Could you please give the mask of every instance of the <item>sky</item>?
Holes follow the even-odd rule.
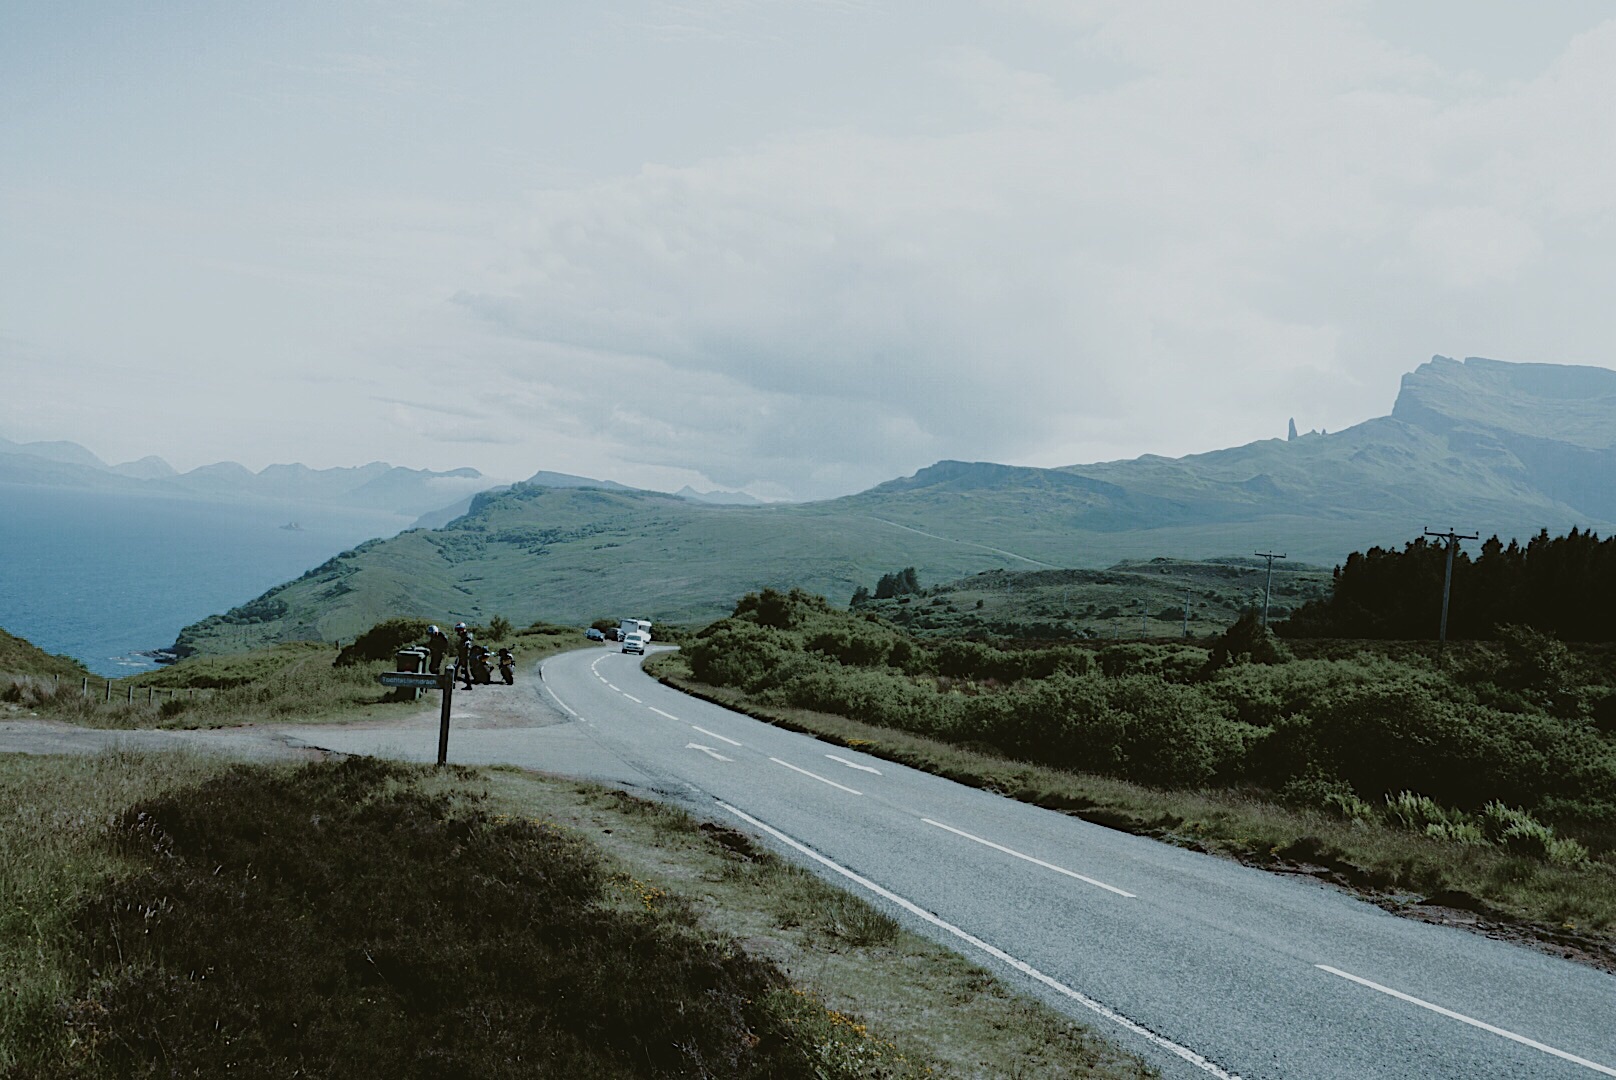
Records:
[[[1435,354],[1616,367],[1616,10],[1601,2],[1150,0],[624,0],[280,0],[273,4],[132,0],[22,0],[0,8],[0,436],[78,441],[112,463],[157,454],[182,470],[210,463],[472,467],[506,480],[549,469],[658,489],[740,489],[768,499],[845,495],[947,458],[1045,466],[1205,451],[1315,428],[1334,430],[1390,412],[1400,377]]]

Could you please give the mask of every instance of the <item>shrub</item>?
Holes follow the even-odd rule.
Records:
[[[1262,626],[1256,611],[1247,611],[1216,640],[1207,662],[1208,670],[1214,670],[1244,662],[1267,664],[1281,663],[1291,658],[1289,653],[1272,632]]]
[[[1169,684],[1148,676],[1131,676],[1112,681],[1108,688],[1110,714],[1120,726],[1116,738],[1123,755],[1122,775],[1143,783],[1177,787],[1197,787],[1235,771],[1255,731],[1229,717],[1218,702],[1195,687]]]
[[[400,648],[425,642],[428,624],[426,620],[410,618],[392,618],[376,624],[339,651],[335,666],[347,666],[370,661],[392,661]]]

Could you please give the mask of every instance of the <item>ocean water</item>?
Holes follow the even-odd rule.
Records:
[[[243,603],[368,538],[394,535],[412,520],[388,513],[279,505],[248,506],[0,485],[0,627],[50,652],[72,656],[100,675],[127,675],[155,666],[138,652],[171,646],[182,626]],[[300,530],[282,528],[293,520]]]

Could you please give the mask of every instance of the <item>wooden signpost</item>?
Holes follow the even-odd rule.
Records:
[[[450,718],[454,681],[452,667],[439,675],[422,672],[384,672],[377,676],[381,685],[399,688],[428,689],[439,689],[442,694],[437,765],[442,766],[446,763]]]

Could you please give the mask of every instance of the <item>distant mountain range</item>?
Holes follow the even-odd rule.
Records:
[[[887,572],[913,564],[924,581],[940,582],[987,570],[1105,566],[1126,558],[1201,558],[1268,550],[1328,566],[1369,545],[1401,544],[1429,527],[1520,537],[1579,525],[1608,533],[1616,519],[1616,373],[1607,369],[1436,358],[1405,377],[1393,413],[1332,434],[1309,434],[1176,459],[1157,457],[1052,469],[945,461],[855,495],[805,505],[727,506],[552,474],[472,498],[454,519],[351,551],[233,612],[186,629],[180,644],[203,650],[229,639],[345,638],[388,615],[581,622],[630,612],[662,621],[693,621],[723,614],[746,590],[799,585],[841,601]]]
[[[0,483],[174,497],[226,503],[243,501],[285,503],[292,512],[299,506],[337,505],[346,509],[379,510],[409,518],[436,510],[497,484],[474,469],[463,468],[440,472],[404,468],[378,462],[356,467],[312,469],[300,464],[271,465],[255,473],[236,462],[223,462],[180,473],[159,457],[151,456],[118,465],[109,465],[81,445],[63,441],[19,443],[0,438]]]

